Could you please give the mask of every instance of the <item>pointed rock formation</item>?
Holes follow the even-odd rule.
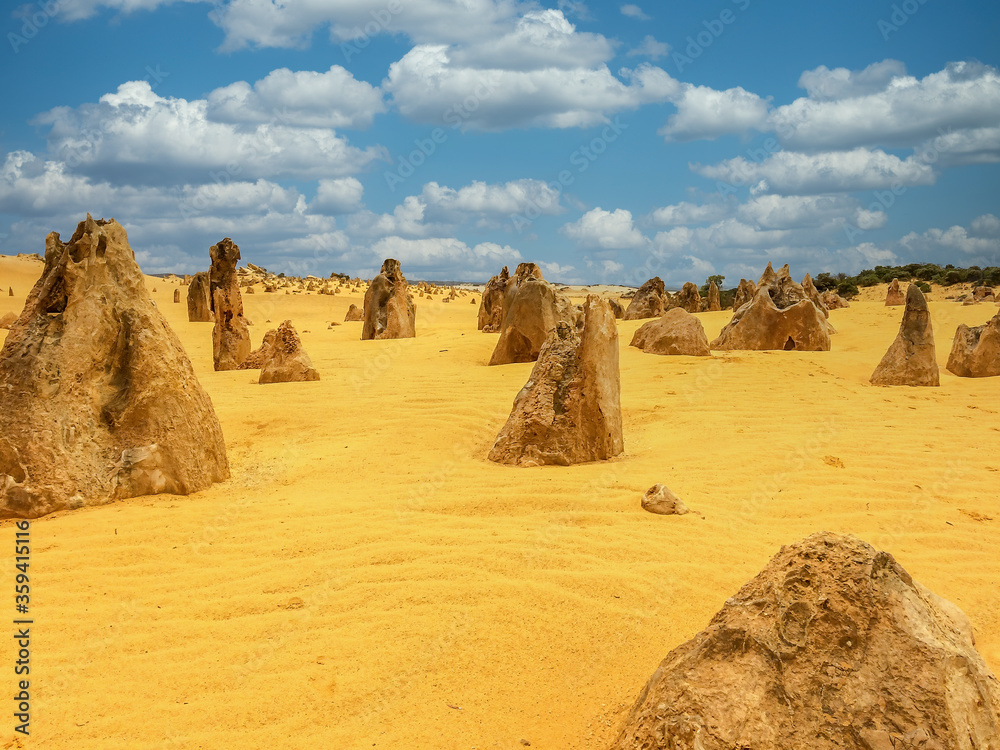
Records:
[[[157,493],[190,494],[230,476],[222,432],[210,400],[198,382],[182,345],[150,298],[124,229],[114,220],[96,221],[88,216],[65,245],[55,231],[46,238],[45,266],[0,354],[0,392],[4,393],[0,419],[0,517],[37,517],[57,510],[104,503],[121,498]]]
[[[816,306],[824,315],[824,317],[829,317],[829,310],[815,286],[810,276],[807,272],[801,284],[801,288],[806,298],[813,302]]]
[[[929,309],[922,293],[916,285],[910,284],[906,293],[906,302],[898,334],[869,380],[873,385],[888,386],[906,385],[913,386],[939,386],[939,372]]]
[[[181,299],[180,289],[179,288],[174,290],[173,299],[173,300],[175,304],[180,303]]]
[[[621,319],[624,317],[625,309],[621,303],[618,298],[610,298],[606,301],[608,301],[614,315],[616,319]]]
[[[756,292],[756,286],[753,281],[749,281],[741,278],[735,294],[733,308],[734,312],[748,302],[752,300]]]
[[[209,272],[199,272],[194,275],[188,288],[187,299],[188,316],[189,322],[212,322],[214,318],[210,298]]]
[[[9,287],[8,292],[8,296],[12,297],[14,294],[12,287]]]
[[[498,275],[491,277],[484,290],[481,301],[478,316],[478,329],[485,332],[499,332],[504,316],[504,302],[508,283],[510,282],[508,267],[504,266]]]
[[[720,292],[719,288],[715,281],[711,280],[709,284],[707,299],[707,311],[712,312],[717,311],[721,311]]]
[[[985,324],[977,327],[970,327],[963,324],[958,326],[947,365],[949,371],[961,377],[987,377],[1000,376],[1000,313]]]
[[[888,286],[885,301],[885,306],[898,306],[906,304],[906,297],[900,288],[898,279],[894,278]]]
[[[210,275],[210,298],[215,319],[213,331],[213,355],[215,371],[237,370],[250,353],[250,339],[247,324],[243,315],[243,308],[236,270],[240,255],[239,247],[228,237],[210,247],[211,264]]]
[[[399,260],[389,258],[384,261],[380,272],[371,282],[366,292],[363,307],[364,319],[361,340],[369,340],[394,339],[415,337],[415,310],[413,302],[408,293],[408,284],[402,273]]]
[[[550,332],[562,321],[574,327],[578,323],[579,313],[569,299],[557,292],[554,286],[543,279],[540,269],[533,263],[523,263],[518,266],[514,277],[508,282],[504,307],[504,318],[501,324],[500,335],[488,365],[497,365],[535,361]]]
[[[290,320],[284,320],[270,338],[265,337],[266,350],[263,352],[261,369],[258,384],[272,383],[318,381],[320,377],[318,372],[313,366],[311,360],[302,347],[301,341]]]
[[[663,281],[658,277],[653,277],[643,284],[634,295],[625,311],[623,320],[634,320],[660,317],[666,312],[669,303]]]
[[[880,552],[855,537],[823,532],[784,548],[715,615],[705,629],[669,653],[640,694],[611,750],[736,750],[894,750],[984,750],[997,747],[1000,729],[1000,687],[974,646],[971,623],[957,607],[917,583],[888,553]]]
[[[663,515],[682,515],[690,512],[684,503],[667,487],[661,483],[657,483],[645,492],[641,502],[641,507],[651,513]]]
[[[697,313],[701,311],[702,300],[697,286],[691,282],[685,282],[681,290],[673,301],[675,306],[679,307],[690,313]]]
[[[597,295],[589,295],[584,305],[584,320],[582,331],[569,322],[560,321],[545,343],[527,382],[515,399],[511,413],[489,454],[489,460],[509,465],[532,466],[549,464],[568,465],[612,458],[623,451],[617,328],[610,306]]]
[[[741,306],[710,346],[712,350],[787,350],[826,351],[830,349],[830,335],[833,331],[821,310],[808,299],[802,287],[790,278],[787,264],[776,274],[769,263],[756,288],[752,301]]]
[[[10,329],[17,319],[17,315],[11,312],[9,312],[0,317],[0,329]]]
[[[711,354],[705,330],[700,320],[682,308],[678,307],[670,310],[660,318],[646,323],[637,329],[630,344],[650,354],[673,355],[711,356]]]
[[[352,303],[349,308],[345,316],[344,322],[364,321],[364,313],[363,309],[357,307],[357,305]]]
[[[268,358],[277,333],[277,329],[272,329],[265,332],[261,345],[257,349],[252,351],[239,367],[238,369],[244,370],[249,369],[261,369],[264,365]]]

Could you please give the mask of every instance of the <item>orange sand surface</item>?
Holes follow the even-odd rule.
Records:
[[[1000,378],[960,379],[943,370],[957,323],[982,324],[998,311],[994,305],[931,301],[941,375],[941,388],[873,388],[867,380],[896,333],[902,309],[867,300],[830,314],[838,331],[831,352],[725,352],[709,358],[649,356],[627,346],[640,320],[619,325],[625,454],[611,462],[571,467],[511,468],[490,463],[485,457],[532,365],[485,366],[497,336],[478,332],[472,297],[417,299],[417,339],[362,343],[359,322],[330,328],[361,295],[244,294],[254,346],[267,329],[291,318],[323,380],[313,383],[257,385],[256,371],[212,372],[210,323],[187,323],[185,302],[171,302],[176,283],[147,278],[154,298],[180,337],[223,423],[233,478],[193,496],[148,496],[32,521],[32,734],[25,747],[86,749],[255,748],[523,749],[606,748],[644,683],[669,650],[691,636],[782,546],[816,531],[850,532],[893,554],[916,579],[962,608],[974,624],[979,649],[994,672],[1000,669]],[[0,312],[19,312],[41,264],[0,257]],[[657,517],[639,509],[643,491],[663,481],[703,516]],[[4,522],[3,591],[13,612],[13,532]],[[9,640],[0,656],[5,695],[15,688]],[[711,340],[732,314],[700,314]],[[10,700],[0,738],[13,736]]]

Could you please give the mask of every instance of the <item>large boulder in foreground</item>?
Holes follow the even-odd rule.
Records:
[[[187,298],[188,322],[212,322],[214,318],[210,296],[209,272],[199,272],[194,275],[188,288]]]
[[[905,304],[906,298],[900,287],[898,279],[894,278],[888,286],[885,301],[885,306],[900,306]]]
[[[274,383],[318,381],[321,376],[313,366],[310,358],[303,348],[298,334],[290,320],[284,320],[270,338],[264,337],[267,348],[262,355],[261,371],[258,380],[260,384]]]
[[[632,298],[623,316],[623,320],[634,320],[661,317],[669,306],[669,299],[665,289],[664,282],[658,277],[653,277],[641,285]]]
[[[630,344],[650,354],[675,355],[710,356],[711,354],[705,330],[700,320],[685,310],[679,307],[670,310],[659,319],[647,322],[637,329]]]
[[[215,371],[237,370],[250,353],[251,347],[248,327],[245,319],[236,269],[240,256],[239,247],[228,236],[210,248],[211,263],[210,276],[210,297],[215,318],[215,325],[213,329],[213,356]]]
[[[961,611],[917,582],[889,555],[854,537],[823,532],[781,549],[762,571],[729,599],[704,630],[668,653],[639,696],[611,750],[904,750],[994,750],[1000,746],[1000,686],[975,648],[971,624]]]
[[[584,305],[583,330],[568,322],[560,322],[547,339],[526,384],[516,396],[511,413],[489,453],[489,460],[509,465],[534,466],[547,464],[568,465],[612,458],[623,451],[618,341],[615,319],[608,303],[596,295],[589,295]]]
[[[46,238],[45,265],[0,353],[0,392],[4,393],[0,416],[0,517],[38,517],[57,510],[104,503],[122,498],[159,493],[190,494],[230,476],[222,432],[209,397],[201,387],[180,342],[150,298],[123,227],[113,220],[95,221],[88,215],[65,245],[55,231]]]
[[[517,267],[514,278],[508,283],[504,305],[504,316],[500,331],[500,335],[488,365],[495,365],[535,361],[549,334],[562,322],[575,327],[579,320],[578,309],[551,284],[543,279],[540,271],[535,263],[523,263]]]
[[[907,289],[906,302],[900,327],[897,335],[871,377],[870,382],[875,385],[886,386],[908,385],[913,386],[939,386],[939,372],[929,309],[923,294],[916,285],[912,284]]]
[[[412,299],[409,295],[407,282],[401,271],[400,261],[390,258],[384,261],[380,272],[371,282],[366,292],[363,306],[364,318],[361,340],[372,340],[408,338],[415,337],[415,310]]]
[[[946,368],[952,373],[961,377],[985,377],[1000,376],[1000,312],[984,325],[973,327],[958,325]]]
[[[486,332],[496,332],[500,331],[504,315],[504,305],[508,283],[510,282],[508,267],[504,266],[499,274],[491,277],[486,286],[482,295],[478,316],[478,330]]]

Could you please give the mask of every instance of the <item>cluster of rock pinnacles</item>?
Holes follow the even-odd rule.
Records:
[[[851,536],[821,533],[783,549],[724,606],[704,630],[670,652],[640,694],[611,750],[702,750],[814,748],[964,750],[1000,748],[1000,687],[974,647],[971,626],[961,611],[914,581],[892,557]],[[113,220],[94,220],[89,215],[66,244],[53,232],[46,240],[45,267],[0,351],[0,389],[6,396],[0,416],[0,517],[36,517],[58,510],[146,494],[188,494],[229,478],[222,428],[182,346],[149,296],[123,228]],[[613,458],[623,452],[617,319],[654,318],[637,329],[631,344],[649,353],[711,356],[711,349],[830,349],[829,309],[846,305],[837,295],[819,295],[808,274],[799,285],[769,265],[757,283],[740,280],[732,319],[710,345],[695,312],[720,310],[718,286],[712,282],[704,301],[692,283],[671,297],[658,277],[643,283],[626,310],[593,294],[577,307],[544,278],[537,265],[523,262],[511,278],[506,267],[486,285],[479,308],[479,329],[500,334],[489,365],[535,362],[488,456],[491,461],[514,466],[567,465]],[[194,276],[188,290],[189,321],[213,321],[213,360],[216,370],[260,369],[260,383],[319,379],[290,320],[265,334],[261,346],[252,353],[236,272],[240,249],[227,237],[210,249],[211,270]],[[894,280],[885,304],[902,297],[905,308],[897,337],[871,378],[878,385],[938,385],[928,304],[914,284],[903,294]],[[363,321],[362,340],[414,337],[415,308],[398,260],[387,259],[366,292],[363,311],[352,305],[346,319]],[[958,327],[947,369],[964,377],[1000,376],[1000,314],[978,328]],[[688,509],[669,489],[658,483],[642,498],[642,508],[659,515],[683,515]]]

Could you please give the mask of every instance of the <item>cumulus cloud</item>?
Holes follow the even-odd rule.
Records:
[[[931,166],[913,157],[905,159],[881,151],[858,148],[853,150],[808,154],[780,150],[758,163],[739,157],[713,165],[692,165],[694,172],[729,185],[753,185],[752,193],[796,194],[800,195],[882,189],[895,185],[908,186],[933,184],[936,178]]]
[[[805,74],[807,89],[821,98],[800,98],[771,112],[770,123],[784,146],[801,150],[849,149],[859,146],[915,146],[942,133],[981,128],[995,128],[1000,118],[1000,72],[995,68],[974,62],[949,63],[944,70],[919,79],[903,75],[896,61],[887,61],[859,73],[843,75],[823,68]],[[838,78],[844,82],[841,89],[834,85]]]
[[[505,264],[509,265],[519,263],[522,259],[520,252],[513,248],[490,242],[479,243],[471,247],[464,242],[452,237],[438,237],[417,239],[389,236],[379,240],[371,246],[371,255],[377,259],[391,257],[399,259],[404,266],[408,264],[422,268],[440,269],[448,271],[493,269]]]
[[[500,184],[490,184],[480,181],[474,181],[469,185],[456,189],[430,182],[423,186],[420,199],[429,209],[430,215],[461,220],[461,214],[491,216],[508,216],[532,210],[543,215],[555,215],[564,211],[560,204],[560,192],[543,181],[531,179],[523,179]]]
[[[360,181],[353,177],[348,177],[337,179],[322,179],[318,181],[317,191],[314,199],[309,205],[310,211],[330,215],[344,214],[360,209],[363,195],[363,187]]]
[[[627,83],[614,76],[605,65],[588,68],[548,68],[531,70],[483,69],[458,65],[453,62],[452,53],[446,45],[418,45],[391,66],[383,86],[401,113],[412,120],[467,129],[500,130],[516,127],[586,127],[606,122],[612,113],[633,109],[645,103],[665,100],[679,84],[664,71],[648,64],[620,71]]]
[[[683,84],[678,95],[670,98],[678,110],[658,132],[669,141],[688,141],[698,139],[711,140],[725,134],[745,132],[750,129],[763,130],[766,126],[769,105],[768,101],[740,87],[719,91],[708,87]]]
[[[320,128],[364,128],[370,125],[375,115],[386,110],[381,91],[366,82],[357,80],[343,67],[334,64],[327,72],[305,71],[294,72],[286,68],[277,69],[252,85],[242,80],[214,90],[207,95],[207,116],[210,121],[229,123],[267,123]]]
[[[559,231],[583,246],[607,249],[621,249],[636,248],[647,244],[648,240],[634,225],[631,212],[624,209],[616,209],[610,212],[597,207],[587,212],[578,221],[565,224]]]
[[[207,101],[159,97],[146,81],[133,81],[120,85],[115,93],[102,96],[97,104],[55,108],[35,118],[38,124],[50,126],[48,141],[50,151],[75,169],[81,169],[91,175],[137,184],[286,177],[310,178],[335,177],[357,173],[385,152],[380,148],[358,149],[329,129],[291,127],[269,123],[245,128],[209,120]]]
[[[970,257],[980,264],[996,265],[1000,256],[1000,238],[987,236],[975,236],[981,233],[983,228],[992,224],[997,218],[990,214],[976,218],[972,223],[972,227],[979,227],[971,233],[967,228],[957,225],[945,229],[931,228],[921,233],[911,232],[900,239],[900,245],[916,257],[954,257],[956,252]]]
[[[685,200],[680,203],[658,208],[651,212],[649,216],[650,222],[656,225],[663,226],[696,224],[717,221],[730,215],[734,209],[731,205],[719,202],[704,204],[696,204]]]

